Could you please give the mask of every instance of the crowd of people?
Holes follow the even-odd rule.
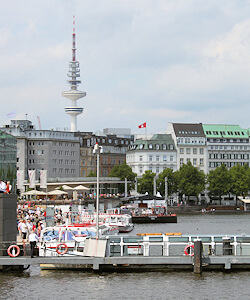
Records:
[[[36,244],[36,243],[39,239],[41,234],[41,232],[44,228],[44,215],[45,213],[43,209],[38,206],[34,210],[30,208],[26,205],[22,206],[19,204],[17,208],[17,215],[18,221],[17,226],[19,234],[19,236],[23,243],[24,247],[25,247],[26,242],[29,241],[31,248],[31,257],[33,257]]]

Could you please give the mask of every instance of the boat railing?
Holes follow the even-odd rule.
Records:
[[[148,235],[144,236],[131,236],[127,237],[117,236],[109,236],[110,256],[128,256],[132,255],[155,256],[178,256],[193,255],[193,251],[192,247],[195,239],[199,239],[202,241],[203,249],[203,256],[207,256],[214,255],[218,256],[223,255],[230,255],[239,256],[250,255],[250,236],[177,236],[155,235]],[[189,250],[184,251],[185,249]]]

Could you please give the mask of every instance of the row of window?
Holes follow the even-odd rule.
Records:
[[[44,160],[42,159],[40,160],[36,160],[36,163],[39,164],[44,164]],[[29,159],[29,164],[35,164],[35,160],[33,159]]]
[[[212,150],[224,150],[222,149],[227,150],[248,150],[248,146],[209,146],[209,149]]]
[[[247,154],[221,154],[217,153],[219,154],[215,154],[211,153],[213,154],[209,154],[209,159],[249,159],[249,155]]]
[[[66,169],[60,168],[58,170],[59,174],[64,174],[62,173],[67,174],[75,174],[76,172],[76,170],[75,169],[71,169],[71,170],[67,168]],[[52,171],[53,173],[57,173],[57,168],[53,168]]]
[[[201,144],[201,145],[205,144],[205,138],[197,138],[199,139],[195,138],[178,138],[177,141],[178,144]]]
[[[249,139],[211,139],[211,138],[207,140],[208,142],[221,143],[248,143],[249,141]]]
[[[29,146],[42,145],[44,145],[44,142],[39,142],[41,141],[37,142],[29,142]]]
[[[204,153],[204,148],[193,148],[192,149],[193,154],[197,154],[198,153],[198,149],[199,149],[199,154],[203,155]],[[186,154],[191,154],[191,148],[186,148]],[[180,148],[180,154],[184,154],[184,148]]]
[[[53,155],[58,155],[56,154],[60,155],[64,155],[69,156],[69,155],[74,156],[75,155],[75,151],[70,151],[72,152],[68,151],[58,150],[53,150]]]
[[[198,166],[198,160],[197,158],[193,158],[192,162],[190,158],[185,159],[187,160],[185,161],[184,162],[184,158],[180,158],[180,166],[181,166],[185,163],[191,162],[193,166]],[[205,159],[201,158],[199,160],[199,166],[204,166],[204,160]]]
[[[68,165],[69,164],[69,160],[68,159],[62,160],[64,159],[60,159],[56,160],[58,159],[54,159],[53,158],[52,163],[56,164],[58,160],[59,165],[60,164],[66,163],[64,164]],[[75,165],[75,160],[71,160],[71,165]]]
[[[238,164],[242,166],[246,164],[247,164],[249,163],[241,162],[240,163],[234,162],[210,162],[209,165],[210,168],[215,168],[219,167],[223,164],[226,165],[227,168],[230,168]]]
[[[63,146],[67,147],[72,146],[70,147],[75,147],[75,143],[68,143],[64,142],[66,143],[60,142],[53,142],[53,146],[57,146],[57,144],[62,147]]]
[[[158,167],[149,166],[149,170],[156,173],[157,174],[161,173],[160,172],[160,167],[156,166]],[[139,173],[142,174],[143,172],[143,168],[141,165],[139,168]],[[171,165],[171,167],[167,167],[165,166],[164,165],[163,170],[167,168],[174,169]]]
[[[219,134],[223,136],[224,135],[226,135],[226,132],[224,131],[206,131],[206,134],[209,135],[213,134],[214,135],[219,135]],[[230,135],[245,135],[244,132],[234,131],[236,132],[231,131],[227,131],[227,134]]]
[[[150,162],[154,161],[158,162],[161,161],[165,161],[166,163],[167,159],[167,155],[162,155],[164,156],[157,155],[154,157],[153,155],[149,155],[148,159]],[[170,155],[169,157],[169,161],[174,161],[174,156]],[[139,159],[141,161],[143,161],[143,156],[140,156]]]
[[[35,155],[36,152],[37,154],[38,155],[44,155],[44,150],[37,150],[37,152],[34,150],[29,150],[29,154],[31,155]]]

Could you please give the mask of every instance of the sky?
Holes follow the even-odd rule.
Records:
[[[2,109],[0,111],[1,126],[10,122],[14,115],[6,116],[14,111],[16,119],[30,119],[39,130],[39,117],[42,129],[51,129],[70,130],[70,116],[64,112],[64,108],[70,105],[70,100],[63,97],[61,93],[70,89],[67,75],[71,58],[73,15],[76,21],[76,57],[80,64],[81,83],[77,89],[87,93],[86,97],[78,100],[78,106],[84,108],[84,112],[77,117],[77,130],[94,132],[106,128],[130,128],[133,133],[142,133],[138,126],[146,121],[148,133],[165,133],[168,122],[218,124],[236,124],[249,129],[250,69],[250,0],[75,0],[19,0],[5,1],[1,0],[0,19],[0,93]]]

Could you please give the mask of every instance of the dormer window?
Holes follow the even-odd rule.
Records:
[[[151,144],[149,144],[149,149],[153,149],[153,145]]]

